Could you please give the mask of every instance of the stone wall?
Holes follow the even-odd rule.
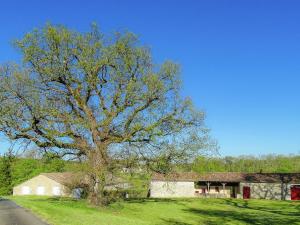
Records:
[[[250,198],[257,199],[263,199],[290,200],[291,198],[291,194],[290,189],[291,191],[291,186],[290,184],[282,183],[242,183],[241,182],[240,187],[241,192],[243,191],[243,187],[245,186],[249,186],[250,188]]]
[[[233,187],[227,186],[225,188],[225,192],[223,192],[223,187],[219,186],[219,194],[215,190],[215,186],[211,186],[209,194],[202,194],[201,188],[206,188],[206,186],[200,186],[197,188],[195,188],[194,182],[178,182],[156,181],[152,181],[150,185],[150,197],[157,198],[187,197],[224,197],[229,198]],[[236,198],[243,198],[243,186],[250,186],[250,199],[263,199],[286,200],[291,200],[291,188],[292,184],[282,183],[240,183],[240,187],[235,187],[238,188]]]
[[[194,182],[177,182],[157,181],[152,181],[150,185],[150,197],[159,198],[179,197],[195,197],[195,189]]]

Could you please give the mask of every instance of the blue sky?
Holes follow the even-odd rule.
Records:
[[[166,59],[172,59],[182,65],[182,77],[184,84],[183,94],[191,96],[198,108],[204,110],[207,115],[206,123],[212,130],[212,134],[219,142],[221,155],[262,154],[275,153],[279,154],[300,153],[300,19],[300,1],[282,0],[232,0],[228,1],[220,0],[192,0],[173,0],[151,1],[142,0],[78,1],[74,0],[14,1],[1,1],[0,10],[0,63],[19,59],[20,55],[11,45],[11,41],[36,27],[41,27],[47,22],[62,24],[81,31],[87,31],[91,22],[97,22],[101,29],[106,32],[128,29],[139,35],[142,43],[151,47],[156,62],[160,62]],[[7,149],[7,143],[3,141],[0,145],[1,150]]]

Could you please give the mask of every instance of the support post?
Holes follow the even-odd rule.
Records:
[[[210,182],[205,182],[207,183],[207,188],[209,194],[210,191]]]
[[[223,193],[225,198],[225,187],[226,183],[222,183],[223,189]]]

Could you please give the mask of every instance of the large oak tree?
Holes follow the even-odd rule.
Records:
[[[22,65],[12,64],[2,65],[0,75],[0,131],[13,140],[26,140],[45,150],[56,152],[62,157],[72,155],[82,159],[88,162],[91,181],[91,198],[97,205],[102,197],[105,180],[112,166],[118,159],[133,158],[147,162],[143,165],[150,165],[151,160],[166,158],[170,160],[173,156],[180,158],[191,149],[203,149],[206,143],[206,131],[203,127],[203,113],[194,109],[190,100],[181,97],[181,84],[178,65],[169,61],[156,65],[152,59],[151,54],[148,48],[140,45],[135,35],[129,32],[112,34],[106,36],[94,25],[89,32],[82,33],[68,29],[63,26],[56,26],[48,25],[41,29],[37,29],[25,35],[23,39],[16,41],[16,46],[22,52],[23,60]]]

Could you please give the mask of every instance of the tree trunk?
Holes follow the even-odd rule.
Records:
[[[108,204],[108,200],[106,196],[105,195],[104,191],[105,183],[105,176],[104,178],[101,174],[99,179],[99,177],[96,177],[93,184],[92,185],[92,189],[90,195],[90,203],[94,205],[100,206],[104,206]],[[96,175],[91,175],[94,177]]]
[[[104,188],[106,184],[107,170],[108,165],[106,164],[107,160],[103,158],[103,152],[96,151],[89,155],[90,169],[89,173],[90,175],[90,191],[89,196],[91,204],[96,205],[106,205],[108,204],[108,200],[104,192]]]

